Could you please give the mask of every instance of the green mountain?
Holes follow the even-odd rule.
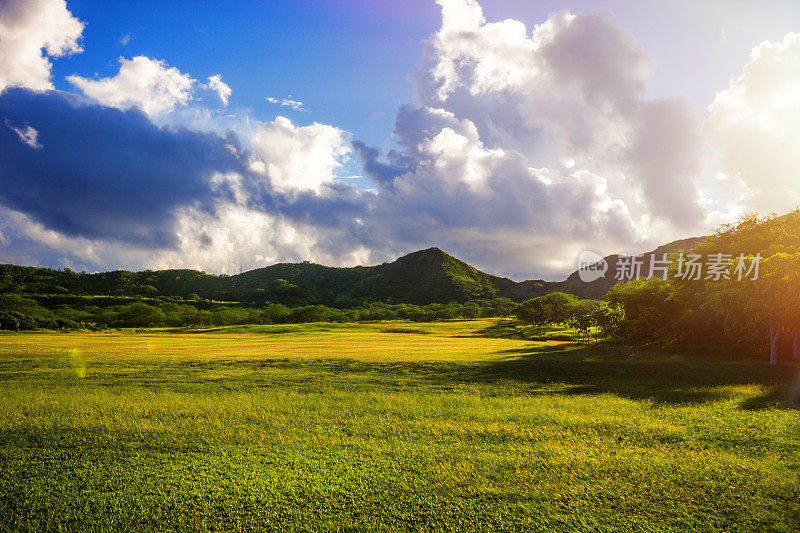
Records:
[[[512,280],[486,274],[436,248],[431,248],[406,255],[393,262],[375,266],[339,268],[310,263],[281,263],[235,275],[212,275],[192,270],[172,270],[136,272],[116,271],[91,274],[69,271],[0,264],[0,291],[33,294],[136,296],[167,296],[253,303],[277,302],[289,305],[324,304],[341,308],[369,302],[409,303],[424,304],[438,302],[464,301],[509,296],[516,284]]]
[[[518,301],[559,290],[573,293],[582,297],[600,297],[614,284],[613,274],[617,256],[609,256],[610,269],[605,278],[589,284],[582,283],[575,272],[563,282],[532,280],[519,282],[485,273],[437,248],[430,248],[405,255],[392,262],[374,266],[332,267],[311,263],[281,263],[235,275],[212,275],[192,270],[171,270],[132,272],[122,270],[98,273],[88,273],[0,264],[0,291],[40,295],[59,295],[65,299],[77,295],[169,297],[240,302],[259,305],[270,302],[282,303],[290,306],[320,304],[336,307],[349,307],[371,302],[426,304],[456,302],[503,297]],[[676,246],[693,247],[698,241],[688,239],[660,247],[654,252],[675,251]]]

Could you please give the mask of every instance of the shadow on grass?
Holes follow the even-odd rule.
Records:
[[[421,328],[405,327],[388,327],[378,330],[382,333],[393,333],[416,334],[430,334],[430,332],[426,330]]]
[[[581,344],[574,342],[566,343],[565,341],[556,343],[538,346],[534,348],[528,346],[497,351],[500,354],[519,355],[523,356],[535,353],[539,355],[550,353],[567,353],[569,349],[581,348]]]
[[[553,326],[541,326],[541,327],[521,325],[517,323],[505,320],[499,320],[493,324],[480,329],[470,334],[458,335],[452,336],[458,338],[480,337],[489,338],[502,338],[515,340],[542,341],[558,341],[579,342],[584,337],[578,337],[576,333],[563,327]]]
[[[568,335],[562,340],[561,335],[553,335],[547,327],[531,328],[524,335],[509,322],[499,322],[476,332],[479,336],[542,341],[550,341],[543,345],[528,344],[497,353],[516,357],[491,363],[480,370],[472,370],[471,381],[488,383],[505,380],[531,384],[567,384],[564,394],[588,394],[611,393],[633,399],[650,399],[655,402],[669,404],[693,404],[722,400],[732,395],[725,387],[757,384],[763,392],[759,395],[743,399],[740,404],[741,409],[753,410],[779,407],[800,408],[800,367],[793,365],[772,368],[762,361],[743,360],[733,361],[709,347],[708,352],[685,355],[675,352],[651,350],[623,350],[619,347],[604,343],[585,345]]]
[[[648,350],[636,355],[624,355],[606,345],[581,346],[574,344],[561,344],[514,349],[505,351],[520,357],[492,363],[487,371],[494,375],[526,382],[542,382],[580,385],[598,393],[610,393],[633,399],[650,399],[655,402],[669,404],[694,404],[727,399],[732,395],[725,387],[747,385],[757,385],[763,390],[762,394],[741,401],[740,407],[744,409],[761,409],[777,407],[797,407],[800,396],[800,368],[795,366],[771,367],[762,362],[721,360],[716,357],[704,360],[702,356],[686,357],[673,353]],[[572,387],[567,393],[586,393]]]
[[[525,340],[525,338],[510,322],[502,321],[497,321],[491,325],[482,328],[468,334],[452,335],[453,338],[472,338],[476,337],[491,338],[500,338],[518,340]]]
[[[293,384],[364,388],[372,390],[408,388],[451,390],[467,385],[487,386],[480,392],[491,395],[516,394],[557,394],[580,395],[611,394],[635,400],[647,399],[659,404],[687,405],[740,398],[741,409],[755,410],[779,407],[797,407],[800,394],[800,368],[791,366],[773,368],[759,362],[708,360],[654,351],[642,352],[640,356],[620,354],[603,345],[584,346],[562,344],[524,347],[500,352],[512,356],[503,360],[487,362],[403,361],[368,361],[340,358],[274,358],[251,360],[171,362],[191,373],[200,370],[223,370],[227,367],[247,371],[251,377],[230,386],[247,387],[289,386]],[[761,392],[744,398],[730,386],[756,385]],[[278,370],[279,374],[263,374],[268,370]],[[226,378],[218,378],[221,386],[226,386]]]
[[[185,327],[182,326],[180,327],[165,328],[159,331],[161,333],[169,333],[192,334],[203,334],[219,332],[225,332],[230,328],[224,327]]]

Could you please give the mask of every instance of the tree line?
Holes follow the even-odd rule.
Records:
[[[105,306],[89,305],[78,307],[62,304],[48,308],[32,298],[13,293],[0,294],[0,329],[9,330],[103,328],[187,327],[225,326],[243,324],[270,324],[320,322],[358,322],[388,320],[431,321],[448,319],[508,316],[515,304],[509,299],[503,298],[456,303],[419,305],[375,303],[349,309],[339,309],[321,305],[289,307],[282,304],[271,304],[255,307],[217,305],[212,309],[201,309],[195,304],[164,301],[137,302]]]

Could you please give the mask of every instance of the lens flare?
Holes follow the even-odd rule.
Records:
[[[84,358],[80,351],[77,347],[74,347],[69,350],[69,361],[70,365],[77,376],[81,378],[85,378],[86,374],[87,366]]]
[[[147,351],[151,354],[158,354],[160,350],[160,346],[157,340],[152,339],[148,338],[145,342],[145,346]]]

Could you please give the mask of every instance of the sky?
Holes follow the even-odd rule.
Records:
[[[794,2],[686,2],[473,0],[198,2],[0,0],[0,262],[82,270],[192,268],[228,274],[284,261],[307,260],[337,266],[378,263],[434,245],[484,270],[516,279],[562,279],[574,268],[580,252],[640,253],[677,238],[706,234],[746,213],[782,214],[800,205],[797,144],[800,139],[800,34],[800,6]]]

